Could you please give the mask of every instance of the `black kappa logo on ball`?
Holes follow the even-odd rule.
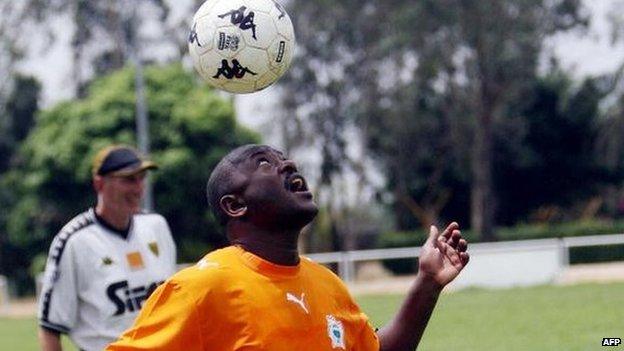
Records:
[[[196,42],[197,44],[197,46],[202,47],[201,43],[199,42],[198,35],[196,31],[196,27],[197,23],[194,23],[189,35],[188,41],[192,44]]]
[[[245,11],[247,10],[246,6],[241,6],[238,10],[230,10],[230,11],[217,16],[222,19],[227,16],[230,16],[230,22],[234,25],[238,25],[240,29],[245,30],[252,29],[252,37],[257,41],[256,32],[256,26],[254,23],[254,18],[255,14],[252,10],[245,16]]]
[[[278,10],[280,13],[279,17],[278,15],[278,20],[280,20],[285,17],[286,13],[284,9],[277,1],[273,0],[273,2],[275,6]]]
[[[227,60],[223,59],[221,62],[221,67],[218,69],[216,74],[212,78],[218,79],[221,75],[225,78],[230,80],[235,78],[240,79],[244,77],[247,72],[252,75],[256,75],[256,73],[241,65],[238,60],[234,59],[232,61],[232,66],[230,66]]]

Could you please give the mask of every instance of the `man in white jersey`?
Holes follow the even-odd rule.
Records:
[[[175,272],[176,256],[175,246],[166,220],[161,215],[142,213],[140,205],[144,190],[144,179],[148,170],[158,168],[153,162],[142,159],[135,149],[125,146],[110,146],[100,151],[94,159],[92,172],[94,188],[97,194],[97,205],[75,217],[61,229],[52,242],[46,266],[42,291],[39,301],[39,339],[43,351],[61,350],[60,333],[67,334],[81,350],[101,350],[132,324],[143,303],[155,288]]]

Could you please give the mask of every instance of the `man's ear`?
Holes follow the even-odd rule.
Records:
[[[92,183],[95,190],[97,192],[101,191],[104,181],[103,177],[98,175],[95,175],[92,180]]]
[[[222,210],[229,216],[234,218],[243,216],[247,211],[247,207],[244,200],[234,195],[224,195],[220,200],[219,204]]]

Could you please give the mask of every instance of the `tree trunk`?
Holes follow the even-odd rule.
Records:
[[[478,123],[475,129],[475,137],[473,149],[472,172],[473,179],[471,190],[471,227],[483,241],[495,241],[495,237],[493,229],[494,205],[494,199],[492,189],[492,155],[493,151],[492,128],[492,111],[488,108],[483,108],[484,112],[479,116],[477,116]]]
[[[487,18],[483,16],[486,12],[486,3],[480,2],[472,22],[476,34],[475,43],[476,58],[478,77],[478,91],[475,95],[475,101],[476,121],[472,154],[471,217],[471,226],[476,235],[485,241],[494,241],[495,237],[493,229],[494,215],[494,202],[492,169],[493,159],[493,125],[495,114],[501,102],[501,95],[504,90],[504,82],[500,81],[501,74],[495,60],[499,54],[496,42],[489,33]],[[495,13],[500,13],[500,8],[495,6]]]

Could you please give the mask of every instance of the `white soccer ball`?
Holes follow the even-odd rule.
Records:
[[[274,0],[206,0],[194,15],[192,27],[188,39],[189,50],[196,70],[212,86],[233,93],[249,93],[263,89],[272,84],[286,72],[291,62],[295,45],[295,39],[292,21],[282,6]]]

